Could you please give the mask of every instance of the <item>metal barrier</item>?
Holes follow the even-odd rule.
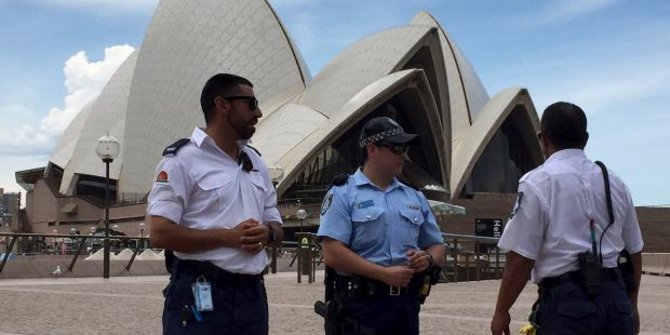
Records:
[[[68,269],[72,271],[80,255],[86,254],[83,249],[87,244],[87,240],[92,242],[89,247],[93,248],[96,241],[104,240],[105,236],[89,235],[54,234],[16,233],[6,233],[0,232],[0,238],[4,238],[5,242],[4,256],[1,261],[0,266],[0,272],[1,274],[17,241],[22,241],[26,246],[17,245],[17,249],[23,248],[23,254],[20,249],[16,254],[45,255],[55,255],[60,249],[60,254],[72,254],[73,256]],[[140,249],[149,248],[149,237],[108,236],[110,242],[116,241],[115,247],[132,247],[134,253],[125,267],[129,271]]]
[[[445,263],[440,278],[440,282],[451,282],[494,279],[501,279],[505,260],[505,254],[501,255],[501,251],[497,246],[498,238],[485,237],[460,234],[442,233],[446,248]]]
[[[445,257],[445,265],[442,271],[439,282],[450,282],[495,279],[501,279],[505,260],[505,255],[497,247],[498,238],[483,237],[471,235],[442,233],[447,251]],[[321,250],[321,244],[315,233],[297,233],[298,242],[290,241],[284,241],[281,247],[272,247],[270,251],[271,262],[269,271],[276,273],[278,255],[291,254],[290,268],[296,263],[297,282],[301,284],[303,275],[307,275],[309,283],[315,282],[315,269],[324,262]]]

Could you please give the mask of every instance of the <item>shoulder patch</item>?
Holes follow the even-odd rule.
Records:
[[[333,193],[332,192],[328,192],[324,198],[324,199],[321,206],[320,214],[323,215],[326,213],[332,204],[333,197]]]
[[[162,156],[167,156],[172,155],[172,156],[176,155],[179,150],[184,146],[190,142],[190,138],[182,138],[165,148],[162,154]]]
[[[518,192],[517,198],[515,202],[515,204],[509,217],[511,220],[514,216],[514,215],[518,213],[518,212],[521,208],[521,206],[524,194],[523,192]]]
[[[347,181],[349,177],[349,175],[347,174],[340,174],[333,177],[333,178],[331,182],[331,187],[334,186],[340,186],[344,185]]]
[[[165,170],[161,170],[158,175],[156,181],[156,183],[165,184],[169,184],[169,178],[168,174]]]

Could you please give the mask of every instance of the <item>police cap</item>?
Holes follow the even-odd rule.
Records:
[[[363,148],[368,144],[383,141],[395,144],[406,144],[411,142],[416,139],[419,135],[405,133],[404,129],[395,121],[387,117],[377,117],[370,120],[364,125],[359,138],[359,148]]]

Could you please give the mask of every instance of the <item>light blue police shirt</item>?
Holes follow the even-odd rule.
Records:
[[[425,249],[431,245],[444,243],[434,216],[424,195],[394,178],[386,190],[379,189],[359,170],[349,178],[344,185],[331,188],[324,198],[321,209],[320,225],[317,236],[327,237],[340,241],[354,252],[372,263],[384,266],[408,265],[406,253],[413,249]]]

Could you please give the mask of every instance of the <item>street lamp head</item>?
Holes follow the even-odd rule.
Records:
[[[304,209],[300,209],[296,212],[296,216],[299,220],[303,220],[307,218],[308,214],[306,210]]]
[[[120,151],[120,144],[118,140],[114,137],[110,135],[106,135],[99,138],[97,143],[96,150],[96,154],[105,162],[112,162],[118,155]]]

